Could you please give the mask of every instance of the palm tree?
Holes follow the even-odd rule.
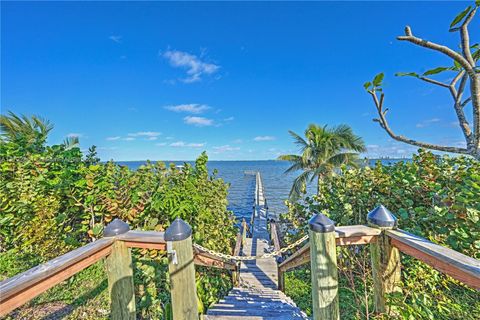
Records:
[[[299,155],[292,154],[279,156],[279,160],[289,161],[291,165],[284,173],[288,173],[302,170],[303,172],[295,179],[290,192],[290,197],[296,199],[305,190],[307,183],[311,183],[316,177],[318,180],[317,192],[320,192],[320,185],[322,177],[333,173],[335,168],[339,168],[343,164],[354,167],[358,166],[358,153],[366,150],[365,145],[362,138],[354,134],[350,126],[346,125],[340,125],[332,128],[322,127],[311,123],[305,131],[305,138],[304,138],[292,131],[288,131],[294,140],[295,144],[299,146],[301,154]]]
[[[53,129],[53,125],[47,120],[34,116],[28,117],[24,115],[19,116],[10,111],[9,110],[8,115],[0,115],[0,128],[2,141],[7,142],[13,142],[23,147],[28,150],[41,150],[43,149],[49,132]]]

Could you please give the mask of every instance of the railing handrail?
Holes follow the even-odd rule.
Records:
[[[34,267],[24,272],[0,282],[0,316],[6,315],[7,313],[29,301],[50,288],[74,275],[109,255],[113,244],[117,241],[123,241],[128,248],[140,248],[149,249],[166,250],[166,242],[164,238],[164,232],[131,230],[127,232],[113,237],[105,237],[68,252],[65,254]],[[194,263],[197,265],[219,268],[234,271],[238,269],[236,262],[224,259],[199,250],[193,247],[194,257]]]
[[[412,234],[400,229],[385,230],[386,236],[390,238],[392,245],[402,252],[419,260],[429,265],[435,269],[467,285],[476,289],[480,289],[480,260],[473,258],[451,249],[434,243],[424,238]],[[381,233],[380,229],[373,228],[366,226],[361,225],[357,226],[350,226],[336,227],[336,244],[341,246],[344,245],[357,245],[370,243],[376,241],[377,236]],[[310,262],[310,245],[308,241],[303,247],[291,255],[278,265],[279,272],[285,272]]]
[[[397,248],[402,252],[419,260],[463,283],[476,289],[480,289],[480,260],[470,257],[452,249],[436,244],[426,239],[407,232],[400,229],[394,230],[385,230],[386,234],[391,240],[392,245]]]
[[[15,276],[0,282],[0,317],[5,314],[37,296],[48,289],[70,277],[105,257],[110,253],[111,247],[115,240],[112,238],[103,238],[71,251],[63,255],[28,270]]]
[[[367,244],[375,241],[377,236],[381,233],[381,230],[363,225],[357,225],[353,226],[344,226],[336,227],[335,230],[336,244],[341,246],[350,245],[356,245]],[[280,272],[284,272],[310,262],[310,245],[308,241],[303,247],[287,258],[278,266]]]

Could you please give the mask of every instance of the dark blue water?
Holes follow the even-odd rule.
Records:
[[[208,167],[211,173],[215,168],[218,172],[218,176],[226,182],[230,184],[228,199],[229,202],[228,209],[233,211],[236,216],[240,219],[244,217],[249,220],[251,215],[254,201],[255,180],[255,176],[244,172],[248,171],[255,172],[257,171],[261,173],[266,196],[268,203],[270,217],[275,218],[280,214],[286,212],[287,208],[284,203],[288,197],[293,181],[297,175],[296,173],[286,174],[284,172],[289,166],[288,162],[271,160],[273,161],[208,161]],[[143,161],[133,161],[131,162],[118,162],[118,164],[127,166],[134,170],[144,163]],[[307,188],[307,194],[314,194],[316,190],[316,185],[314,183]],[[386,165],[392,164],[401,160],[382,160],[382,163]],[[181,165],[185,162],[172,162],[177,165]],[[369,164],[373,165],[376,160],[370,160]],[[193,164],[192,161],[187,163]]]

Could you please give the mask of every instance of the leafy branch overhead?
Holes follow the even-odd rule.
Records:
[[[453,100],[453,107],[466,143],[466,147],[444,146],[411,139],[395,133],[391,128],[386,117],[388,110],[384,105],[385,96],[382,89],[384,74],[380,73],[376,75],[372,82],[366,82],[363,87],[372,97],[378,113],[378,118],[374,119],[387,132],[389,136],[398,141],[423,148],[440,151],[471,155],[480,160],[480,68],[477,64],[480,59],[480,47],[479,43],[471,44],[469,31],[469,27],[480,5],[480,0],[476,0],[475,6],[470,6],[456,16],[450,24],[449,32],[458,32],[460,36],[460,53],[446,46],[429,41],[415,36],[409,26],[405,26],[405,35],[396,38],[400,41],[406,41],[414,44],[440,53],[452,59],[452,65],[435,67],[420,74],[415,72],[398,72],[395,76],[406,76],[416,78],[422,81],[448,89]],[[445,72],[453,73],[452,79],[448,81],[435,79],[435,76]],[[471,123],[466,115],[466,108],[470,104],[472,114]]]

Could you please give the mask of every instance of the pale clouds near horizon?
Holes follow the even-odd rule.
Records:
[[[253,140],[258,142],[259,141],[272,141],[276,139],[274,136],[258,136],[253,139]]]
[[[197,148],[205,147],[206,143],[187,143],[183,141],[178,141],[170,144],[169,146],[174,147],[182,147]]]

